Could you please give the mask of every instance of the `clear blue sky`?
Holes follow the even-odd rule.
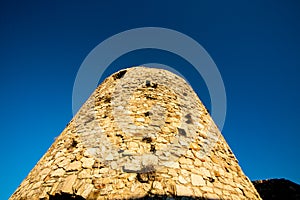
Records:
[[[300,2],[296,0],[278,1],[267,0],[235,1],[185,1],[178,3],[171,1],[113,1],[83,1],[79,2],[69,1],[48,1],[14,1],[0,2],[0,54],[1,124],[0,131],[1,135],[0,199],[7,199],[25,177],[72,118],[72,90],[77,71],[83,60],[92,49],[102,41],[119,32],[138,27],[152,26],[169,28],[182,32],[198,41],[209,53],[217,65],[224,81],[227,94],[227,116],[223,133],[246,174],[251,180],[271,178],[285,178],[300,183],[300,161],[299,157],[300,135],[300,105],[300,26]],[[170,66],[189,65],[183,61],[165,52],[145,50],[130,53],[115,61],[105,74],[107,75],[124,67],[147,62],[164,62]],[[178,71],[186,76],[206,106],[210,108],[210,102],[206,87],[201,79],[185,69],[177,67]]]

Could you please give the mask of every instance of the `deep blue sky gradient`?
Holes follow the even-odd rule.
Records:
[[[0,55],[1,125],[0,130],[1,136],[0,199],[7,199],[38,161],[72,118],[72,90],[77,71],[87,54],[97,45],[108,37],[125,30],[140,27],[150,26],[170,28],[182,32],[199,42],[208,52],[218,67],[223,79],[227,94],[227,116],[223,133],[246,174],[251,180],[282,177],[300,183],[300,161],[299,157],[300,135],[300,109],[299,105],[300,99],[300,26],[300,2],[296,0],[278,1],[265,0],[237,1],[184,1],[180,3],[173,1],[80,1],[47,1],[15,1],[0,2]],[[160,62],[173,66],[188,78],[193,87],[208,108],[210,107],[210,101],[206,87],[201,77],[197,77],[187,62],[169,53],[156,50],[141,50],[123,55],[108,68],[106,75],[125,67],[147,62]]]

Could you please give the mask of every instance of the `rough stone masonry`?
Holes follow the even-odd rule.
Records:
[[[141,67],[134,67],[117,72],[106,79],[95,91],[36,165],[10,198],[11,200],[84,199],[94,200],[107,199],[137,199],[146,197],[156,199],[235,199],[261,199],[251,182],[244,174],[239,166],[238,162],[207,111],[193,90],[183,79],[172,73],[165,70]]]

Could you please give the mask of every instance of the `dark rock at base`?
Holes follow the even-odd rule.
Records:
[[[252,182],[263,200],[300,200],[300,185],[297,184],[291,181],[284,179],[266,179],[268,180],[264,180],[252,181]]]

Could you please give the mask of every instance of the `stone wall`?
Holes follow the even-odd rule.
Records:
[[[31,199],[53,199],[60,195],[67,195],[81,199],[128,199],[159,196],[167,198],[176,197],[184,197],[212,199],[261,199],[250,181],[241,170],[235,157],[205,108],[190,86],[181,78],[165,70],[136,67],[118,72],[109,77],[98,87],[46,153],[40,160],[11,197],[10,200]]]

